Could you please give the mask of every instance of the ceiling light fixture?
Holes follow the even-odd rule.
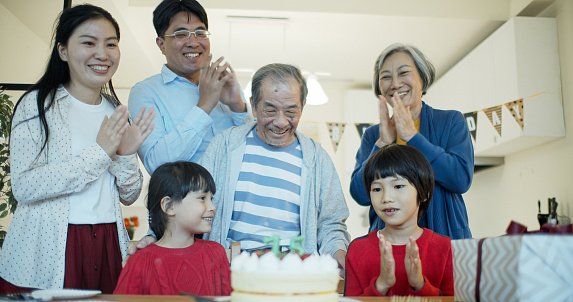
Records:
[[[319,82],[317,77],[313,74],[309,74],[307,78],[308,95],[307,96],[307,104],[314,105],[320,105],[324,104],[328,102],[328,97]]]

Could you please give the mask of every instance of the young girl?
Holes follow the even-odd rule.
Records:
[[[106,293],[112,293],[120,273],[122,258],[127,255],[128,239],[120,208],[120,202],[128,206],[138,198],[142,185],[142,178],[135,153],[152,129],[151,122],[153,114],[142,110],[129,126],[127,109],[120,105],[110,80],[118,67],[120,56],[118,45],[120,33],[117,23],[107,11],[93,5],[79,5],[61,12],[56,28],[52,51],[44,75],[19,99],[14,112],[10,140],[11,177],[13,193],[19,203],[0,254],[0,292],[5,293],[35,288],[50,289],[72,288],[99,289]]]
[[[451,244],[450,239],[418,226],[418,221],[426,212],[432,197],[434,182],[432,168],[423,154],[412,146],[392,144],[384,147],[373,154],[366,164],[364,175],[365,186],[377,214],[385,223],[385,227],[353,241],[349,248],[346,260],[346,281],[345,296],[383,296],[400,295],[435,296],[440,295],[453,296],[453,274]]]
[[[157,243],[152,243],[146,248],[129,257],[127,263],[122,272],[114,294],[178,295],[181,291],[199,295],[226,296],[231,293],[230,278],[230,266],[224,248],[218,243],[195,238],[194,235],[210,232],[215,209],[212,199],[215,192],[215,184],[213,178],[206,169],[195,163],[181,161],[162,165],[154,171],[150,179],[147,204],[150,218],[150,227],[158,239]]]

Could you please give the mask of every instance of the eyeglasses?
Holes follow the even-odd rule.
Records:
[[[184,30],[179,30],[170,35],[165,35],[162,37],[174,37],[181,40],[190,38],[192,34],[198,39],[208,39],[210,35],[210,32],[206,30],[197,30],[193,32],[194,31]]]

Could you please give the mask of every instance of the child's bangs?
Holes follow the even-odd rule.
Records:
[[[373,179],[379,179],[389,177],[395,177],[399,176],[406,179],[412,184],[412,177],[415,176],[415,167],[412,167],[410,163],[400,158],[395,157],[391,156],[387,156],[384,160],[380,160],[379,164],[375,164],[373,171]]]
[[[211,192],[214,196],[216,189],[215,184],[213,180],[210,176],[206,178],[201,175],[196,175],[199,177],[194,178],[190,184],[190,191],[197,192]]]
[[[210,192],[214,195],[216,191],[216,187],[214,181],[212,177],[208,171],[204,169],[196,169],[190,176],[191,176],[188,183],[188,188],[185,193],[194,192]]]

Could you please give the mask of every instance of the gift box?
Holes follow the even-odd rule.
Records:
[[[452,240],[455,301],[573,301],[573,235],[568,235],[535,233],[537,234],[511,235],[491,238]]]

